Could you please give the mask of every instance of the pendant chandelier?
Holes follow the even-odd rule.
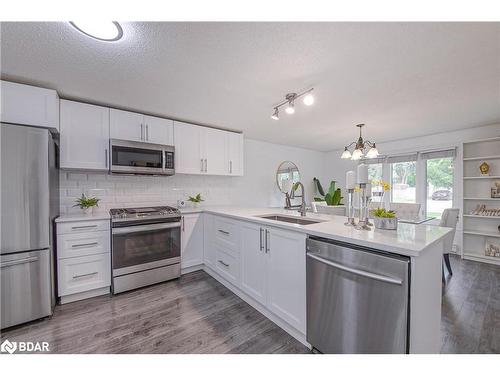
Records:
[[[379,156],[379,153],[376,147],[375,143],[368,140],[363,140],[362,135],[362,127],[366,124],[359,124],[355,126],[359,128],[359,136],[358,140],[353,142],[347,146],[346,145],[343,154],[342,152],[341,158],[344,159],[358,160],[364,157],[369,158],[375,158]],[[352,153],[348,150],[354,145],[356,145]],[[365,152],[368,147],[369,149],[365,155]]]

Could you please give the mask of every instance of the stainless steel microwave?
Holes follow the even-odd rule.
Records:
[[[175,175],[174,160],[174,146],[124,140],[116,139],[110,139],[110,169],[111,173],[128,174],[165,175]]]

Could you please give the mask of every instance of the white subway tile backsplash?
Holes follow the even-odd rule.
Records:
[[[206,205],[226,205],[231,204],[233,178],[214,176],[200,176],[178,175],[167,177],[129,176],[109,175],[96,172],[83,173],[67,172],[60,172],[60,197],[61,213],[79,213],[79,207],[73,207],[76,198],[80,197],[82,193],[100,198],[99,206],[96,211],[106,211],[111,208],[156,205],[171,205],[175,206],[178,200],[186,200],[190,196],[201,193]]]

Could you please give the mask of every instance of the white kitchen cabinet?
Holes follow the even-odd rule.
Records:
[[[186,268],[196,266],[203,264],[204,237],[203,218],[202,214],[188,214],[182,216],[181,247],[181,268]]]
[[[60,129],[60,167],[64,169],[109,170],[109,108],[71,101],[65,100],[60,100],[60,116],[61,120]]]
[[[145,137],[147,142],[160,144],[170,145],[174,145],[173,130],[173,121],[168,119],[144,115],[145,133]]]
[[[267,263],[267,259],[264,247],[264,239],[265,229],[261,226],[253,223],[241,222],[240,235],[241,241],[240,243],[241,289],[246,293],[262,304],[266,305]]]
[[[268,285],[267,292],[268,308],[275,314],[280,317],[301,332],[305,332],[306,326],[306,235],[300,233],[268,227],[265,234],[267,238],[265,246],[268,257],[267,268]]]
[[[176,173],[193,174],[224,175],[243,175],[243,136],[240,134],[179,122],[174,122],[174,134],[176,158]]]
[[[232,176],[243,176],[243,134],[236,133],[230,132],[226,132],[226,165],[228,174]]]
[[[128,111],[119,110],[111,108],[110,111],[110,137],[114,139],[137,141],[145,141],[145,136],[144,117],[142,114]]]
[[[59,131],[59,97],[55,90],[48,89],[5,81],[0,81],[1,100],[0,111],[0,122],[43,127],[53,129]]]
[[[133,112],[115,109],[110,109],[110,134],[111,138],[125,140],[162,144],[173,145],[173,121],[166,119],[152,116],[144,115],[140,113]]]
[[[202,128],[203,136],[202,151],[205,162],[205,173],[212,175],[228,175],[226,149],[226,136],[227,132],[220,130],[208,128]]]
[[[214,243],[214,222],[215,216],[210,214],[205,213],[203,220],[204,238],[203,257],[203,261],[205,265],[215,270],[216,268],[216,253]]]

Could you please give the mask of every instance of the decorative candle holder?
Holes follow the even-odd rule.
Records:
[[[348,217],[347,222],[344,223],[344,225],[349,226],[356,226],[354,217],[354,213],[353,200],[354,189],[347,189],[348,197],[347,215]]]
[[[361,194],[359,212],[359,219],[358,223],[355,227],[356,229],[361,230],[371,230],[369,223],[367,211],[367,206],[366,183],[360,183],[359,185],[361,190]]]

